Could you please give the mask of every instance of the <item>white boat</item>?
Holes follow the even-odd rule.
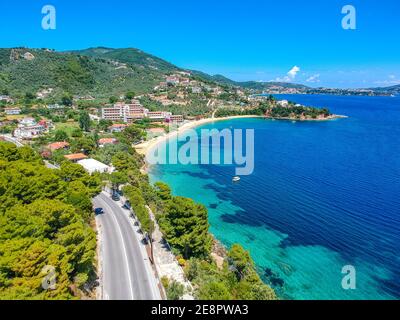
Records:
[[[233,177],[232,181],[235,182],[241,181],[239,180],[242,179],[238,176],[234,176],[236,177]]]

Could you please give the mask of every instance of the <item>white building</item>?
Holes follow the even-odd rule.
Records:
[[[14,137],[18,138],[19,139],[33,139],[38,137],[45,131],[45,127],[41,125],[33,125],[31,126],[21,126],[14,130]]]
[[[78,164],[82,166],[85,170],[91,174],[95,172],[106,173],[111,173],[113,170],[113,168],[109,166],[94,159],[90,159],[92,158],[88,159],[85,159],[77,161]]]
[[[22,126],[35,126],[37,123],[34,118],[28,117],[26,117],[20,120],[19,121],[19,125]]]
[[[61,109],[65,107],[58,104],[49,104],[51,105],[47,105],[47,109]]]
[[[8,96],[6,95],[0,95],[0,101],[3,101],[7,103],[11,103],[15,101],[14,100]]]
[[[202,92],[202,88],[197,86],[196,87],[192,87],[192,93],[197,94],[201,93]]]
[[[12,107],[8,108],[5,108],[4,110],[7,115],[19,115],[21,113],[21,109],[17,107]]]
[[[114,121],[132,122],[132,121],[146,117],[149,110],[145,108],[141,105],[139,101],[133,100],[131,104],[117,103],[111,107],[106,107],[102,109],[102,119]]]
[[[278,105],[282,107],[287,107],[289,104],[290,103],[286,100],[281,100],[277,102]]]

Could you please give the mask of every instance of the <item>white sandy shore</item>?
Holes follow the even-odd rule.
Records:
[[[176,130],[169,132],[169,133],[150,140],[134,146],[136,150],[139,154],[146,155],[157,146],[162,143],[163,143],[169,139],[174,137],[180,133],[184,132],[185,130],[192,129],[199,126],[209,123],[217,122],[218,121],[229,120],[239,118],[258,118],[262,116],[249,115],[244,116],[236,116],[216,118],[209,118],[193,121],[188,122],[184,124]]]

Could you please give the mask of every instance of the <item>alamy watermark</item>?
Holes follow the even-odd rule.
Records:
[[[218,165],[236,165],[235,172],[237,176],[244,176],[252,174],[254,170],[254,129],[201,129],[200,133],[193,129],[188,129],[181,132],[178,131],[175,136],[172,136],[167,139],[167,144],[168,152],[163,152],[163,145],[158,145],[147,154],[146,158],[149,164],[188,164],[199,165],[197,164],[207,165],[211,164]]]
[[[344,265],[342,269],[342,274],[344,274],[344,276],[341,283],[343,289],[346,290],[355,290],[356,288],[356,270],[354,266],[350,265]]]
[[[346,14],[345,15],[342,19],[342,28],[346,30],[355,30],[356,28],[356,10],[354,6],[352,5],[345,5],[342,9],[342,14]]]
[[[42,19],[42,23],[41,24],[43,29],[46,30],[55,30],[56,28],[56,8],[52,5],[45,5],[44,7],[43,5],[41,12],[44,16]]]

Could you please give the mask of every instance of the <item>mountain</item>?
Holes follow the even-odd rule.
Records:
[[[92,48],[81,50],[69,51],[69,53],[92,57],[121,62],[132,66],[148,68],[159,71],[163,73],[169,73],[177,71],[181,69],[170,63],[166,61],[147,53],[135,48],[130,48],[116,49],[101,47]]]
[[[393,86],[385,87],[371,88],[371,90],[374,90],[376,92],[389,94],[394,95],[400,95],[400,85],[395,85]]]
[[[161,81],[165,80],[165,76],[178,71],[190,71],[196,79],[203,82],[225,86],[242,88],[260,92],[280,93],[339,94],[385,95],[400,94],[400,85],[384,88],[344,90],[345,89],[311,88],[304,85],[284,82],[258,82],[254,81],[240,82],[232,80],[222,75],[210,75],[200,71],[182,69],[164,60],[135,48],[116,49],[101,47],[62,52],[46,49],[11,48],[5,49],[0,49],[0,94],[8,93],[14,96],[22,96],[28,93],[35,93],[44,88],[54,88],[55,95],[60,95],[65,92],[82,95],[89,94],[99,98],[107,98],[113,95],[118,96],[129,91],[133,91],[139,94],[149,92]]]
[[[136,49],[121,49],[93,48],[80,51],[60,52],[44,49],[14,48],[10,49],[0,49],[0,92],[8,92],[13,95],[23,95],[28,92],[34,93],[41,89],[50,87],[59,92],[69,92],[73,94],[90,94],[100,97],[107,97],[124,93],[131,90],[137,93],[149,92],[154,86],[164,79],[167,74],[181,69],[163,60]]]

